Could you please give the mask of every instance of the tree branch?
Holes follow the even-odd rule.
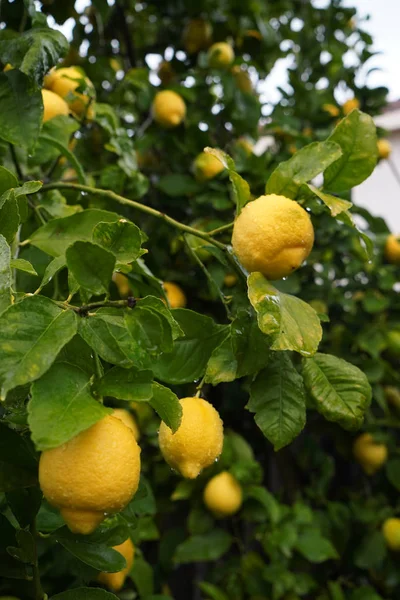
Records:
[[[116,0],[115,5],[116,9],[119,19],[120,23],[120,27],[124,40],[126,48],[126,57],[129,63],[129,67],[132,68],[136,66],[136,60],[135,49],[132,40],[132,33],[129,28],[125,13],[124,7],[121,3],[122,0]]]

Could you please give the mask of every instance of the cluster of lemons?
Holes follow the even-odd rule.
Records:
[[[67,115],[71,113],[80,119],[84,118],[90,121],[94,116],[94,109],[95,91],[92,83],[80,68],[73,66],[65,68],[52,69],[48,75],[44,78],[44,89],[42,89],[42,97],[44,110],[43,117],[43,123],[59,115]],[[76,91],[83,88],[85,92]]]

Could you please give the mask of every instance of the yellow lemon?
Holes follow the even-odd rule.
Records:
[[[259,198],[247,204],[235,221],[232,238],[232,244],[234,251],[242,265],[250,272],[259,271],[272,280],[280,279],[288,275],[298,268],[310,254],[314,240],[314,231],[309,215],[297,202],[280,195],[270,194]]]
[[[217,411],[210,403],[203,399],[194,397],[180,399],[182,410],[182,421],[177,431],[173,434],[170,428],[162,421],[159,432],[159,443],[161,451],[167,463],[182,474],[184,478],[195,479],[204,468],[211,465],[221,454],[223,443],[223,423]]]
[[[200,18],[198,19],[193,19],[188,22],[184,29],[182,39],[185,50],[189,54],[193,54],[198,52],[203,49],[207,48],[211,40],[212,34],[212,27],[209,22]]]
[[[127,298],[132,292],[129,279],[123,274],[119,272],[114,272],[112,276],[112,280],[113,280],[118,290],[119,294],[122,298]]]
[[[343,104],[343,105],[342,109],[344,114],[347,115],[353,110],[355,109],[359,109],[360,107],[360,103],[358,99],[357,98],[353,98],[348,100]]]
[[[206,485],[203,496],[204,502],[208,509],[218,517],[230,516],[238,512],[242,504],[242,490],[240,485],[234,477],[228,471],[224,471],[213,477]]]
[[[3,69],[3,72],[8,72],[6,71],[12,70],[14,69],[13,65],[12,65],[9,63],[7,63]]]
[[[383,524],[382,528],[382,532],[385,539],[387,545],[391,550],[396,551],[400,551],[400,518],[387,518]]]
[[[390,264],[400,265],[400,235],[391,234],[386,238],[385,250],[384,250],[386,258]]]
[[[65,100],[68,104],[70,108],[76,115],[81,116],[86,115],[87,119],[92,119],[94,115],[93,102],[95,98],[95,92],[92,82],[76,67],[72,66],[58,69],[52,69],[49,74],[45,77],[44,84],[46,88],[51,90]],[[86,88],[85,93],[75,91],[82,86]]]
[[[390,156],[392,149],[392,147],[390,143],[387,139],[379,139],[377,143],[378,149],[378,155],[380,159],[386,159]]]
[[[180,95],[173,91],[165,90],[157,93],[153,101],[152,108],[152,113],[155,121],[164,128],[172,128],[181,124],[185,117],[186,113],[186,106],[184,101]]]
[[[236,147],[241,149],[242,150],[249,156],[253,153],[254,145],[251,141],[244,137],[240,137],[235,143]]]
[[[132,567],[134,559],[134,551],[135,553],[134,545],[129,537],[126,541],[119,545],[113,547],[113,549],[120,553],[126,559],[126,567],[121,571],[113,573],[101,573],[98,577],[98,581],[107,587],[110,591],[117,592],[122,589],[126,578]]]
[[[136,441],[139,441],[140,437],[140,432],[137,424],[135,419],[131,413],[125,409],[121,408],[116,408],[113,412],[113,416],[119,419],[132,431]]]
[[[232,73],[234,76],[236,85],[239,90],[245,93],[250,93],[253,91],[253,87],[252,83],[251,78],[248,72],[242,69],[238,66],[234,66],[232,69]]]
[[[208,52],[208,62],[210,67],[215,68],[228,68],[233,62],[235,57],[233,49],[231,45],[225,42],[220,42],[212,45]]]
[[[201,152],[196,158],[194,162],[194,171],[196,180],[200,182],[204,182],[211,179],[215,177],[224,170],[224,166],[218,158],[211,154],[205,152]]]
[[[400,409],[400,389],[394,386],[385,386],[384,388],[385,396],[388,402],[397,409]]]
[[[330,114],[331,117],[338,117],[340,113],[340,111],[338,107],[332,104],[328,103],[322,105],[322,109],[329,114]]]
[[[375,442],[370,433],[363,433],[355,441],[353,447],[353,453],[355,458],[367,475],[372,475],[380,469],[387,460],[388,453],[387,448],[384,444]]]
[[[172,282],[163,282],[163,288],[166,294],[169,305],[171,309],[178,308],[184,308],[187,302],[185,294],[180,286]]]
[[[46,89],[42,89],[42,98],[44,110],[43,115],[43,123],[59,115],[64,115],[68,116],[69,112],[69,108],[66,102],[56,94]]]
[[[237,282],[237,276],[234,274],[226,274],[223,281],[224,285],[229,288],[235,286]]]
[[[75,533],[86,534],[92,533],[104,519],[107,513],[119,512],[127,505],[137,490],[140,474],[140,449],[131,432],[122,421],[112,416],[107,416],[59,447],[44,451],[40,457],[39,470],[39,479],[42,492],[49,503],[58,508],[71,531]]]
[[[175,72],[171,65],[171,63],[167,61],[162,61],[159,66],[158,69],[157,73],[163,85],[166,86],[170,84],[174,78],[175,76]]]

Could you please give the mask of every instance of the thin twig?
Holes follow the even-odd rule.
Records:
[[[217,235],[228,230],[232,229],[234,225],[234,222],[231,222],[213,230],[208,232],[211,236]]]
[[[15,150],[14,145],[10,143],[9,146],[12,160],[14,164],[18,177],[18,178],[21,182],[24,178]]]
[[[134,308],[136,304],[136,299],[133,297],[128,297],[127,299],[121,300],[109,301],[111,300],[105,300],[93,302],[85,305],[80,306],[76,306],[61,302],[59,304],[64,308],[71,309],[81,316],[87,316],[90,311],[100,308]]]

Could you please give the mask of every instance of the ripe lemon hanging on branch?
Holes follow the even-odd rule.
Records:
[[[400,235],[391,234],[387,238],[385,246],[385,256],[389,263],[397,265],[400,265]]]
[[[127,410],[122,408],[116,408],[113,412],[113,416],[121,420],[132,432],[134,436],[136,441],[139,441],[140,437],[140,432],[137,424],[135,419],[131,413]]]
[[[120,420],[112,416],[107,416],[59,447],[44,451],[41,456],[39,466],[39,480],[42,491],[49,503],[58,508],[71,531],[75,533],[86,534],[92,533],[104,519],[107,513],[119,512],[127,505],[137,490],[140,473],[140,449],[130,429]]]
[[[196,180],[200,182],[204,182],[211,179],[215,177],[224,170],[224,167],[220,160],[212,154],[204,152],[201,152],[196,158],[194,162],[194,171]]]
[[[42,91],[43,109],[44,107],[43,118],[43,122],[49,121],[51,119],[57,116],[62,115],[68,116],[69,112],[69,108],[67,103],[59,96],[53,92],[44,88]]]
[[[400,518],[390,518],[385,520],[382,527],[382,532],[386,542],[387,546],[393,551],[400,551]]]
[[[353,452],[354,456],[361,466],[367,475],[372,475],[380,469],[387,460],[388,453],[387,448],[384,444],[376,442],[369,433],[363,433],[355,441],[353,447]]]
[[[134,558],[134,551],[135,553],[134,545],[129,537],[126,541],[119,545],[112,548],[120,553],[126,559],[126,567],[121,571],[113,573],[100,573],[97,580],[104,585],[110,590],[114,592],[117,592],[122,589],[126,578],[132,567]]]
[[[203,49],[207,48],[211,41],[212,33],[212,27],[209,22],[200,18],[198,19],[193,19],[188,22],[184,29],[182,37],[183,44],[185,49],[188,54],[193,54],[198,52]]]
[[[94,115],[93,101],[95,100],[95,91],[92,82],[83,73],[79,68],[73,66],[59,69],[52,69],[48,75],[44,78],[44,86],[65,100],[68,104],[72,112],[81,117],[86,116],[87,119],[92,119]],[[76,91],[80,88],[84,88],[84,92]]]
[[[207,507],[215,516],[220,517],[230,516],[236,513],[240,508],[242,504],[242,491],[241,487],[235,478],[228,471],[224,471],[213,477],[206,485],[203,496],[204,502]]]
[[[157,93],[153,101],[152,108],[152,114],[154,119],[158,124],[167,129],[176,127],[183,121],[186,115],[186,106],[184,101],[180,95],[173,91],[169,90],[165,90]]]
[[[360,103],[358,99],[357,98],[353,98],[348,100],[344,103],[342,108],[344,115],[348,115],[352,110],[361,108],[360,107]]]
[[[386,139],[381,138],[377,141],[378,153],[379,158],[384,160],[385,159],[389,158],[390,155],[392,151],[392,147],[389,141]]]
[[[195,479],[205,467],[209,466],[218,458],[222,451],[223,441],[223,423],[217,411],[210,403],[203,399],[195,397],[189,397],[180,400],[182,411],[182,421],[177,431],[173,434],[169,427],[162,421],[159,432],[159,443],[161,451],[166,461],[170,466],[178,471],[186,478]]]
[[[220,69],[225,69],[229,67],[233,62],[235,57],[233,49],[231,45],[226,42],[220,42],[212,45],[208,52],[208,63],[210,67]]]
[[[301,266],[312,250],[314,239],[314,231],[309,215],[297,202],[280,195],[270,194],[259,198],[248,203],[237,218],[234,225],[232,239],[233,249],[243,267],[250,272],[259,271],[271,280],[280,279],[288,275]]]
[[[165,292],[169,305],[171,309],[178,308],[185,308],[187,301],[186,296],[181,287],[173,282],[163,282],[163,288]]]

